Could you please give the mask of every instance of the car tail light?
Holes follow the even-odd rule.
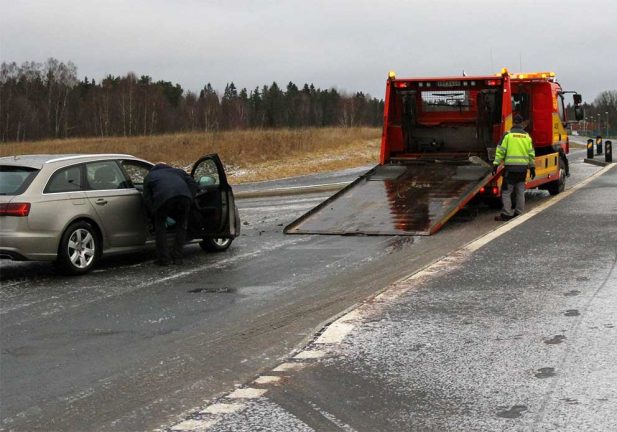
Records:
[[[481,187],[479,191],[481,193],[479,194],[484,194],[486,191],[485,187]]]
[[[499,194],[499,190],[497,186],[494,186],[492,189],[492,193],[495,197],[496,196]]]
[[[29,215],[31,204],[29,203],[5,203],[0,205],[0,216],[11,216],[24,217]]]

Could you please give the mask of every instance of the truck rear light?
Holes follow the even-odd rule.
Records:
[[[4,203],[0,205],[0,216],[11,216],[24,217],[29,215],[31,204],[29,203]]]

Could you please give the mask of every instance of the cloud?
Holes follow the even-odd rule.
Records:
[[[152,0],[91,2],[60,0],[52,2],[27,0],[4,5],[0,26],[0,55],[3,61],[43,60],[51,56],[78,65],[80,75],[99,79],[109,73],[118,75],[130,71],[180,83],[186,89],[197,90],[210,81],[219,91],[231,80],[241,87],[253,88],[276,80],[279,84],[312,82],[321,87],[334,87],[350,91],[365,91],[381,98],[387,73],[392,68],[401,76],[447,75],[463,73],[484,74],[498,72],[504,65],[513,70],[554,70],[565,87],[577,89],[591,100],[601,90],[615,87],[617,33],[610,18],[617,15],[617,3],[611,0],[599,0],[585,3],[570,0],[528,1],[443,0],[439,1],[295,1],[173,1]],[[578,25],[583,15],[587,26]]]

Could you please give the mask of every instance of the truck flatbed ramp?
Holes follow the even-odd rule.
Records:
[[[418,163],[378,165],[343,189],[287,226],[283,231],[287,234],[383,235],[431,235],[437,231],[481,189],[493,177],[487,167],[470,163],[434,162],[423,161]]]

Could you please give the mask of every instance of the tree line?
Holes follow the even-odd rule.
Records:
[[[227,84],[221,95],[208,83],[197,93],[183,89],[179,84],[164,80],[154,81],[150,76],[131,73],[121,76],[108,75],[99,82],[88,78],[78,79],[76,66],[70,61],[66,63],[50,58],[45,63],[27,62],[20,64],[3,62],[0,66],[0,141],[27,141],[53,138],[127,136],[196,131],[211,131],[256,128],[275,128],[380,126],[382,121],[383,101],[359,92],[352,94],[342,93],[333,88],[324,90],[305,83],[301,88],[290,81],[284,89],[275,82],[252,90],[238,89],[233,82]]]

